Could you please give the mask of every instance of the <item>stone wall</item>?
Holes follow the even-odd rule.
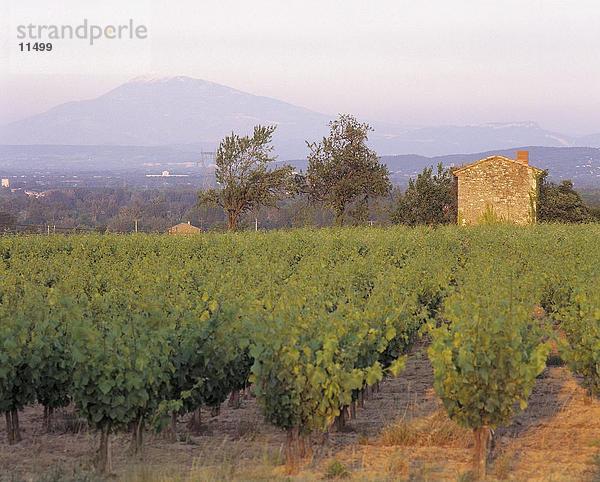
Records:
[[[538,170],[524,163],[500,157],[496,157],[488,160],[477,162],[455,173],[457,178],[458,204],[458,223],[462,225],[480,223],[485,220],[502,220],[524,225],[535,222],[537,203],[537,174]]]

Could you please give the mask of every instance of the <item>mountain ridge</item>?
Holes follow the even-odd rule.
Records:
[[[224,136],[232,132],[249,133],[255,124],[278,124],[274,138],[275,149],[283,159],[303,158],[307,155],[306,141],[318,140],[327,133],[327,124],[334,117],[281,100],[249,93],[211,81],[184,76],[160,77],[147,77],[141,76],[120,85],[95,98],[64,103],[38,114],[0,126],[0,145],[84,145],[161,146],[179,144],[201,144],[213,150]],[[472,125],[410,126],[399,123],[368,121],[375,128],[370,137],[370,143],[382,156],[409,153],[427,156],[444,155],[449,152],[478,152],[495,149],[507,149],[517,145],[537,145],[551,147],[600,147],[600,133],[577,137],[544,129],[537,122],[526,120],[513,122],[490,122]]]

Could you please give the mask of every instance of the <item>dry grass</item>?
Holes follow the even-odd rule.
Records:
[[[407,479],[409,475],[410,471],[410,462],[408,458],[400,451],[395,451],[389,455],[384,469],[389,478],[394,480],[403,479]]]
[[[495,458],[491,468],[491,472],[495,477],[500,480],[507,480],[516,467],[517,460],[517,456],[514,451],[507,451],[500,454]]]
[[[328,443],[321,447],[315,446],[315,457],[306,460],[296,473],[289,475],[283,463],[283,446],[285,434],[264,423],[254,400],[246,400],[239,411],[223,407],[220,416],[203,418],[207,430],[199,434],[185,433],[186,420],[180,420],[181,442],[171,442],[163,437],[147,434],[145,458],[142,462],[130,460],[125,453],[130,438],[125,434],[115,437],[114,448],[115,476],[109,480],[130,482],[267,481],[311,482],[324,480],[326,476],[339,477],[347,471],[348,480],[359,481],[457,480],[468,481],[472,457],[471,434],[448,419],[432,389],[432,372],[426,357],[412,356],[400,378],[384,381],[381,392],[373,395],[358,412],[358,419],[349,421],[349,432],[331,433]],[[489,468],[489,480],[546,481],[600,481],[600,402],[587,397],[577,378],[565,367],[549,367],[536,383],[527,409],[513,420],[511,425],[496,431],[496,446]],[[23,482],[100,482],[88,469],[97,441],[95,435],[80,427],[73,431],[69,420],[56,432],[47,434],[41,430],[42,412],[38,406],[23,412],[24,441],[16,446],[8,446],[0,424],[0,481]]]
[[[235,481],[257,481],[283,480],[287,478],[283,474],[283,458],[282,451],[265,444],[262,451],[256,451],[250,458],[245,453],[249,442],[243,438],[235,440],[225,438],[215,446],[204,445],[195,450],[191,466],[186,470],[182,471],[180,467],[167,464],[153,465],[138,464],[125,470],[119,479],[125,482],[189,482],[204,481],[208,482]]]
[[[225,466],[220,467],[216,466],[198,467],[190,470],[185,474],[177,474],[177,468],[170,471],[155,468],[139,467],[132,468],[118,479],[124,482],[195,482],[199,481],[208,482],[223,482],[246,481],[265,482],[273,480],[284,480],[286,479],[275,474],[272,467],[261,466],[259,463],[255,465],[241,468],[237,471],[230,471],[231,467]]]
[[[593,480],[597,471],[594,462],[594,458],[598,452],[597,443],[600,433],[600,401],[590,400],[577,379],[564,367],[554,367],[546,370],[543,377],[536,382],[527,410],[518,416],[509,427],[499,432],[498,451],[511,459],[509,471],[512,477],[516,475],[523,480]]]
[[[470,447],[472,442],[472,435],[470,431],[459,426],[448,418],[445,412],[444,413],[441,409],[426,417],[409,420],[400,420],[385,428],[380,436],[379,443],[384,446],[391,446],[446,447],[450,446],[455,447]]]

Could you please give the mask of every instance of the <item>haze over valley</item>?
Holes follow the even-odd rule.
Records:
[[[220,140],[230,132],[249,133],[256,124],[277,125],[273,148],[280,161],[289,161],[299,169],[304,169],[307,151],[306,142],[319,140],[327,132],[328,124],[335,116],[317,112],[277,99],[255,95],[212,82],[184,76],[157,78],[136,78],[93,99],[64,103],[42,113],[3,125],[0,129],[0,164],[5,170],[98,171],[155,171],[166,168],[192,173],[201,160],[201,151],[214,151]],[[550,170],[554,178],[572,178],[583,186],[600,183],[600,134],[579,137],[547,130],[533,121],[522,121],[461,126],[409,126],[402,123],[399,113],[399,123],[392,123],[362,118],[373,126],[370,143],[393,173],[396,181],[401,182],[431,163],[443,162],[448,167],[477,159],[489,152],[499,152],[512,156],[517,148],[528,148],[536,165]]]

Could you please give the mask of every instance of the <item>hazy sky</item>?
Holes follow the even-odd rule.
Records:
[[[0,0],[0,123],[42,111],[58,103],[94,97],[138,75],[185,75],[210,80],[257,94],[271,96],[326,113],[351,112],[365,119],[429,125],[533,120],[545,127],[568,133],[600,132],[600,0],[505,0],[376,0],[251,0],[180,0],[176,1],[94,0]],[[53,52],[19,52],[18,24],[81,24],[84,18],[95,25],[126,24],[131,19],[148,27],[147,40],[100,40],[92,47],[83,39],[54,40]]]

